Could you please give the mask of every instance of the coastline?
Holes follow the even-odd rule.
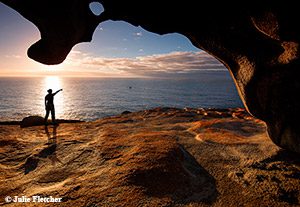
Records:
[[[184,108],[170,107],[157,107],[152,109],[140,110],[142,111],[163,110],[173,109],[176,110],[186,110],[186,111],[190,110],[195,111],[199,114],[211,116],[214,112],[216,112],[214,116],[217,117],[221,118],[222,116],[226,117],[231,115],[227,114],[234,111],[239,112],[243,112],[244,115],[248,115],[244,108],[237,107],[233,108],[194,108],[188,107]],[[88,122],[92,122],[106,118],[110,117],[114,117],[131,113],[136,113],[141,111],[123,111],[122,113],[114,115],[102,117],[95,120],[87,121],[79,119],[56,119],[57,123],[73,123]],[[20,125],[22,121],[23,120],[2,120],[4,121],[0,121],[0,125]],[[44,118],[38,115],[31,115],[26,117],[39,117]],[[236,116],[237,114],[236,113],[232,116]],[[23,119],[26,118],[25,116]]]
[[[57,121],[56,119],[57,123],[61,124],[62,123],[77,123],[84,122],[86,121],[71,119],[57,119]],[[3,125],[20,125],[22,121],[0,121],[0,126]]]
[[[35,196],[40,195],[62,198],[62,202],[55,205],[64,206],[74,205],[79,206],[195,206],[293,206],[299,204],[300,196],[300,184],[299,180],[300,160],[297,156],[281,149],[272,143],[267,135],[265,123],[249,115],[245,110],[240,108],[228,109],[198,109],[154,108],[154,109],[122,114],[116,116],[103,118],[92,122],[68,123],[63,123],[58,126],[36,126],[23,128],[13,125],[1,125],[0,168],[0,197],[15,195]],[[40,207],[48,204],[40,203]],[[4,204],[2,199],[0,204]]]

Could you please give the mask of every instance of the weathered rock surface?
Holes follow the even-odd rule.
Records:
[[[267,123],[269,135],[273,142],[282,147],[293,151],[300,152],[300,128],[298,122],[300,115],[300,99],[296,97],[300,90],[299,31],[300,12],[296,3],[252,2],[238,3],[234,1],[207,1],[202,5],[197,1],[186,1],[178,3],[171,1],[133,1],[99,0],[103,5],[105,10],[100,16],[95,16],[88,8],[89,0],[45,0],[42,4],[37,0],[0,0],[4,3],[12,7],[37,26],[41,33],[41,39],[29,48],[27,56],[45,64],[57,64],[62,62],[75,44],[91,40],[93,32],[99,23],[108,20],[122,20],[137,26],[139,25],[149,31],[161,34],[177,32],[186,36],[197,47],[206,51],[222,62],[230,71],[246,108],[256,117],[263,120]]]
[[[217,110],[213,109],[189,109],[157,108],[155,109],[106,118],[93,122],[62,124],[58,126],[38,126],[26,128],[10,125],[0,125],[0,206],[6,202],[2,199],[7,196],[24,195],[28,197],[35,195],[39,195],[43,197],[62,197],[62,203],[26,203],[27,206],[163,206],[298,206],[300,199],[300,161],[299,157],[280,149],[267,138],[265,124],[261,121],[252,117],[242,109]],[[21,203],[11,203],[6,206],[21,206]]]

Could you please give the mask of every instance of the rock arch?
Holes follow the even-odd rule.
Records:
[[[249,112],[266,122],[270,138],[279,146],[300,153],[300,129],[298,119],[300,115],[300,103],[299,99],[300,83],[299,40],[300,36],[299,27],[300,12],[296,11],[298,7],[291,2],[280,5],[274,2],[266,4],[267,2],[254,3],[250,1],[239,3],[232,1],[227,2],[207,1],[202,5],[197,1],[186,1],[182,2],[150,0],[138,1],[98,0],[104,7],[105,11],[98,16],[93,15],[88,6],[91,0],[0,0],[17,11],[37,26],[41,33],[41,39],[29,48],[28,57],[45,64],[59,64],[64,60],[74,45],[81,42],[91,41],[93,32],[99,23],[108,20],[123,20],[136,26],[140,26],[149,31],[161,34],[176,32],[185,35],[195,46],[204,50],[220,60],[229,70],[234,80],[244,104]]]

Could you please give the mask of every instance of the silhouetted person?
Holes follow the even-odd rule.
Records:
[[[45,123],[47,126],[47,122],[50,111],[51,113],[52,123],[55,124],[56,124],[55,119],[55,115],[54,100],[54,96],[59,92],[63,90],[61,89],[59,90],[54,93],[52,93],[52,89],[47,90],[48,94],[45,97],[45,106],[46,112],[45,119]]]

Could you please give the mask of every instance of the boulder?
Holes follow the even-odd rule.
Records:
[[[45,124],[44,119],[43,117],[39,116],[29,116],[24,118],[23,118],[21,122],[20,121],[20,126],[21,128],[33,126],[38,126],[43,125]]]
[[[131,111],[126,111],[128,110],[124,111],[120,114],[125,115],[132,113]]]

